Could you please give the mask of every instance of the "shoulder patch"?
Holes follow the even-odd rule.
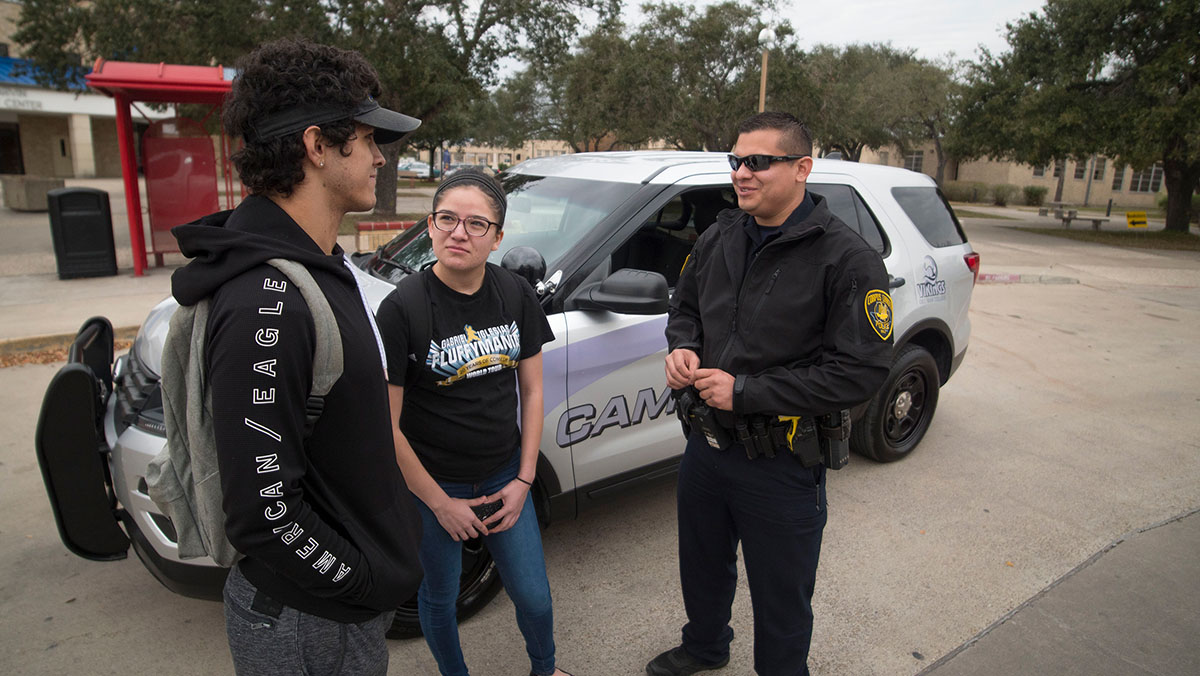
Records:
[[[873,329],[881,339],[886,340],[891,337],[893,324],[893,314],[892,299],[886,291],[880,290],[871,290],[866,293],[865,300],[865,312]]]

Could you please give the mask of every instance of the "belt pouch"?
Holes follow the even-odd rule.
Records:
[[[816,435],[801,438],[798,434],[793,441],[792,451],[800,462],[803,467],[812,467],[822,463],[822,457],[820,445]]]

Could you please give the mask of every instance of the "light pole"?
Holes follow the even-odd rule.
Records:
[[[765,100],[767,77],[769,48],[774,41],[776,36],[771,28],[763,28],[758,35],[758,41],[762,48],[762,69],[760,86],[758,112],[762,113],[765,109]]]

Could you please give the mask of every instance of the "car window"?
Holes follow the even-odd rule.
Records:
[[[530,246],[539,251],[550,267],[570,248],[637,190],[637,184],[557,177],[549,177],[520,174],[509,174],[500,176],[509,200],[504,229],[505,236],[500,248],[488,258],[497,263],[506,251],[517,246]]]
[[[677,283],[682,267],[698,236],[716,220],[716,215],[722,210],[736,205],[731,189],[725,186],[689,190],[674,196],[652,216],[622,245],[612,254],[611,271],[626,268],[653,271],[662,274],[672,289]]]
[[[507,194],[508,207],[504,225],[504,236],[498,250],[489,254],[489,261],[498,264],[506,252],[517,246],[531,246],[542,255],[549,269],[553,269],[559,259],[585,235],[637,190],[637,184],[557,177],[547,177],[518,174],[502,174],[500,178]],[[417,269],[436,261],[423,222],[417,232],[407,231],[385,246],[379,257],[393,263],[378,261],[370,267],[376,275],[394,283],[406,274],[405,269]]]
[[[933,187],[892,187],[892,194],[929,244],[935,247],[946,247],[964,243],[966,238],[952,210],[939,191]]]
[[[828,208],[840,219],[862,236],[864,240],[882,255],[886,255],[888,251],[887,241],[877,220],[858,194],[851,186],[836,184],[817,184],[811,183],[807,186],[812,192],[825,198]]]

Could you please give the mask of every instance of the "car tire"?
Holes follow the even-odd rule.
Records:
[[[457,601],[457,618],[460,623],[485,607],[496,595],[502,587],[501,579],[495,563],[482,538],[476,538],[463,543],[463,563],[459,594]],[[415,638],[423,634],[419,623],[417,595],[415,593],[412,598],[397,608],[391,627],[386,636],[391,639],[402,639]]]
[[[851,437],[851,448],[860,454],[879,462],[893,462],[905,458],[916,448],[930,425],[937,405],[940,379],[936,363],[928,351],[917,345],[909,344],[895,351],[889,376],[877,394],[872,398],[862,419],[854,422]]]

